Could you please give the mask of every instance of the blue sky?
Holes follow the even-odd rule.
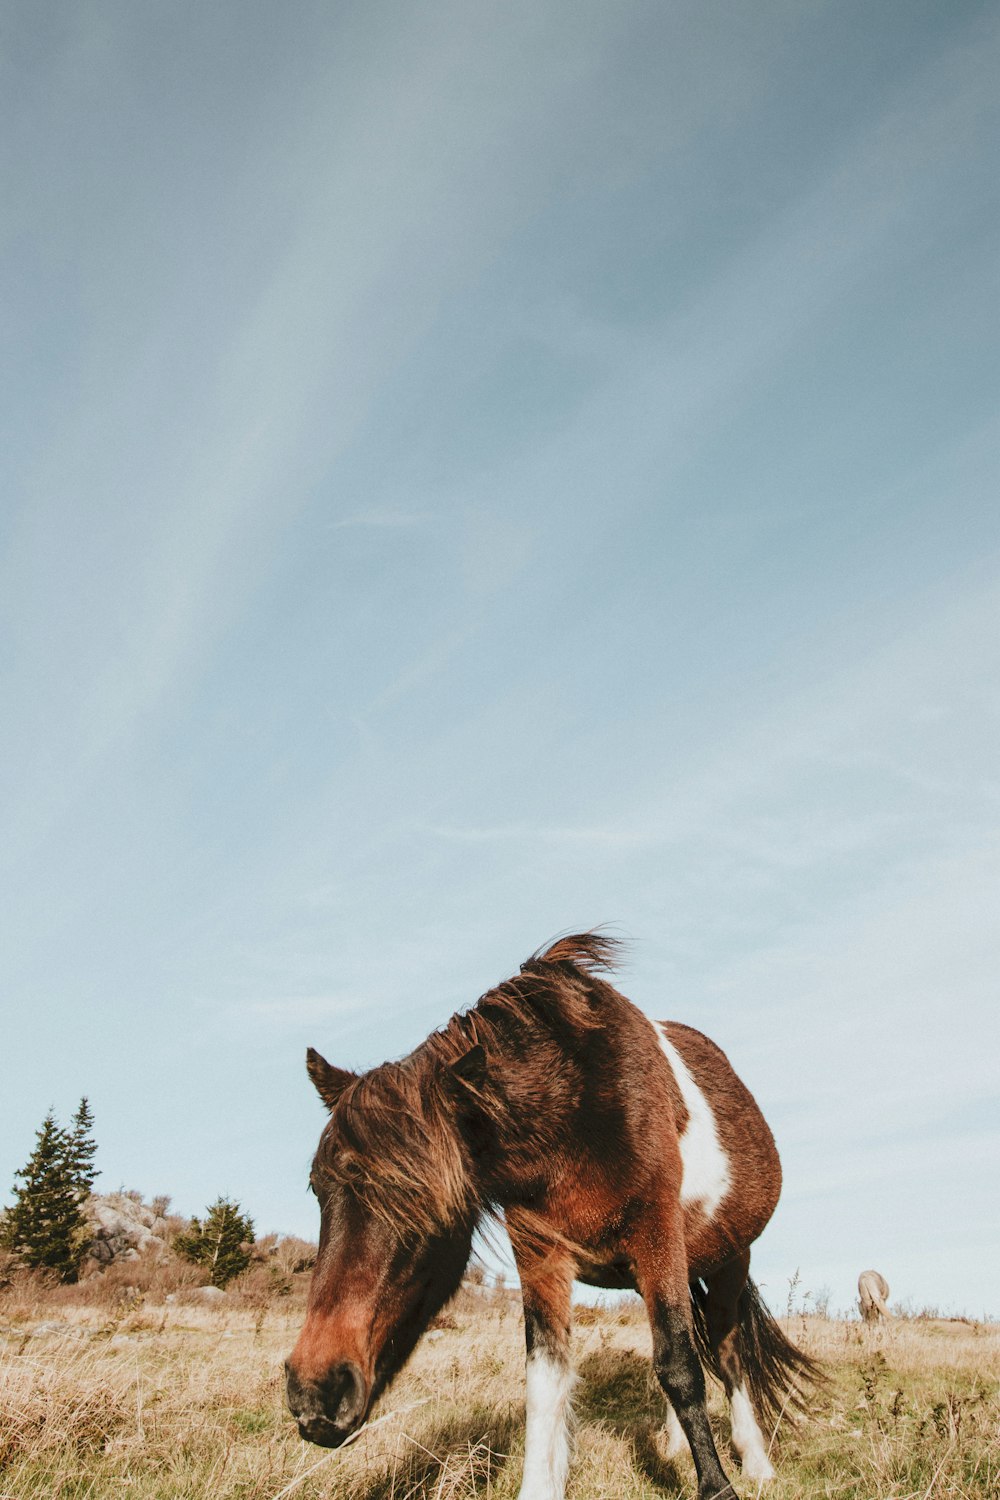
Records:
[[[3,709],[0,1192],[26,1156],[48,1106],[67,1117],[84,1091],[95,1109],[103,1184],[167,1193],[188,1213],[228,1191],[268,1230],[316,1231],[305,1173],[323,1116],[301,1066],[307,1043],[352,1067],[403,1053],[555,933],[608,921],[633,944],[621,987],[650,1014],[698,1025],[724,1047],[762,1102],[783,1151],[786,1192],[755,1260],[772,1301],[793,1273],[846,1307],[859,1270],[875,1264],[911,1302],[996,1314],[1000,857],[997,88],[1000,18],[986,3],[433,4],[83,4],[13,7],[0,68],[4,338],[0,640]]]

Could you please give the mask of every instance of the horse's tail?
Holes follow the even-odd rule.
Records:
[[[738,1350],[752,1404],[760,1420],[773,1431],[783,1416],[794,1425],[795,1417],[809,1412],[813,1395],[826,1384],[826,1377],[818,1363],[789,1340],[762,1300],[754,1282],[749,1276],[738,1300]],[[722,1381],[722,1370],[709,1338],[705,1311],[707,1294],[700,1281],[691,1284],[692,1309],[696,1344],[703,1363],[715,1377]]]

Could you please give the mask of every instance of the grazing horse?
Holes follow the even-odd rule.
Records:
[[[522,1287],[527,1354],[525,1460],[520,1500],[562,1500],[569,1466],[571,1282],[636,1290],[643,1296],[653,1333],[653,1366],[669,1402],[666,1437],[669,1457],[689,1446],[697,1470],[699,1500],[736,1500],[716,1452],[706,1413],[703,1363],[722,1380],[731,1405],[733,1443],[747,1476],[759,1482],[774,1476],[758,1420],[771,1424],[789,1406],[805,1406],[804,1387],[819,1374],[813,1362],[786,1339],[749,1280],[749,1246],[769,1221],[780,1192],[780,1166],[773,1138],[752,1097],[715,1044],[687,1025],[652,1022],[605,980],[617,947],[606,935],[588,933],[561,939],[523,964],[519,975],[491,990],[403,1059],[359,1075],[333,1067],[310,1048],[307,1069],[330,1114],[313,1163],[310,1182],[321,1206],[321,1233],[305,1323],[287,1365],[287,1398],[304,1438],[334,1448],[355,1431],[406,1360],[429,1321],[458,1288],[482,1216],[503,1214]]]
[[[890,1291],[888,1283],[878,1271],[866,1270],[859,1275],[858,1283],[860,1311],[865,1322],[871,1324],[891,1317],[887,1304]]]

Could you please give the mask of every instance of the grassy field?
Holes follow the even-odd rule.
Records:
[[[301,1442],[283,1406],[282,1365],[302,1316],[298,1307],[212,1309],[174,1305],[118,1308],[36,1303],[23,1297],[0,1307],[0,1500],[182,1500],[274,1500],[287,1494],[302,1500],[402,1500],[406,1497],[516,1496],[523,1452],[523,1348],[517,1304],[480,1305],[469,1296],[422,1342],[411,1364],[375,1414],[395,1413],[334,1456]],[[932,1497],[1000,1496],[1000,1327],[906,1319],[871,1335],[856,1323],[794,1318],[791,1332],[831,1371],[831,1392],[813,1421],[780,1437],[774,1449],[779,1478],[766,1492],[774,1500],[816,1496],[926,1500]],[[573,1497],[691,1497],[694,1468],[663,1464],[655,1440],[662,1406],[648,1370],[649,1337],[635,1305],[619,1309],[582,1311],[575,1333],[577,1440],[569,1494]],[[728,1424],[718,1392],[710,1403],[720,1450],[728,1461]],[[741,1495],[758,1494],[728,1463]]]

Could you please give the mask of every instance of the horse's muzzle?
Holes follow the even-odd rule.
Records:
[[[361,1370],[355,1363],[347,1362],[336,1366],[319,1382],[306,1382],[301,1380],[289,1361],[286,1365],[286,1386],[287,1404],[296,1420],[302,1437],[321,1446],[332,1448],[338,1447],[362,1424],[368,1405],[368,1394]]]

